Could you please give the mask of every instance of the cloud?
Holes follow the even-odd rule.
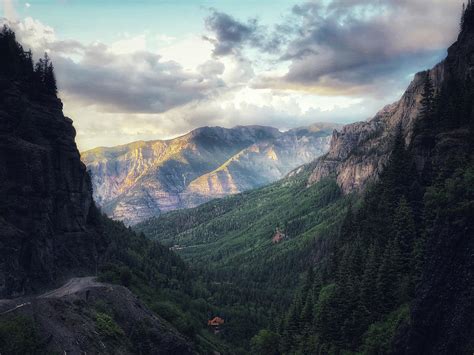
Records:
[[[247,22],[242,22],[228,14],[211,9],[211,14],[205,20],[206,29],[212,33],[212,36],[203,36],[203,38],[214,45],[213,54],[218,57],[220,56],[235,55],[240,56],[243,48],[247,46],[258,48],[265,52],[276,53],[282,43],[281,34],[269,33],[266,27],[260,25],[256,18],[248,19]]]
[[[312,91],[321,94],[376,94],[393,92],[394,86],[399,84],[404,76],[436,62],[444,55],[446,47],[454,40],[457,29],[457,21],[446,21],[446,17],[455,19],[459,14],[462,1],[428,0],[396,0],[334,0],[326,4],[310,2],[293,7],[293,18],[295,27],[293,39],[287,44],[285,52],[281,55],[280,60],[289,62],[289,68],[285,75],[278,77],[262,77],[257,87],[273,87]]]
[[[212,10],[212,13],[205,20],[205,24],[207,29],[215,34],[215,38],[204,37],[214,45],[214,54],[217,56],[232,54],[236,54],[245,44],[255,45],[259,41],[258,32],[258,23],[256,19],[251,19],[246,23],[240,22],[228,14]]]
[[[147,47],[146,44],[146,34],[142,34],[132,37],[128,36],[125,38],[117,41],[110,45],[109,49],[112,53],[119,54],[125,54],[140,51],[145,51]]]
[[[290,9],[270,28],[255,18],[243,21],[214,9],[204,21],[205,37],[199,33],[183,34],[175,38],[148,30],[142,33],[124,34],[117,41],[108,43],[80,41],[76,38],[63,38],[52,28],[30,17],[14,24],[18,38],[39,57],[45,49],[53,59],[65,112],[75,120],[78,144],[82,150],[101,145],[115,145],[143,139],[170,138],[202,125],[218,125],[229,127],[239,124],[264,124],[286,129],[324,120],[346,122],[368,118],[388,102],[397,99],[416,70],[424,69],[441,58],[446,48],[455,38],[462,0],[327,0],[302,3]]]
[[[3,0],[3,12],[6,19],[12,21],[16,21],[17,17],[17,15],[14,7],[13,0]]]
[[[130,36],[108,45],[99,42],[86,44],[73,40],[58,40],[53,29],[32,18],[27,18],[21,22],[11,23],[17,33],[18,38],[27,46],[31,47],[38,56],[45,51],[49,52],[55,67],[61,96],[84,105],[91,105],[101,112],[126,113],[161,113],[193,101],[198,101],[215,95],[226,86],[220,76],[224,70],[223,65],[218,63],[206,63],[195,71],[185,71],[181,65],[174,61],[164,60],[161,55],[146,50],[146,35]]]
[[[88,105],[96,105],[98,109],[107,112],[152,113],[164,112],[195,100],[202,100],[226,85],[217,76],[222,71],[207,71],[206,75],[184,72],[178,63],[168,61],[164,63],[159,55],[144,51],[125,54],[115,54],[104,45],[89,46],[79,62],[62,57],[54,58],[57,76],[61,78],[60,85],[61,92],[73,99]]]
[[[160,47],[159,52],[165,60],[172,60],[181,64],[186,70],[193,70],[198,66],[212,58],[212,45],[200,36],[192,34],[180,39],[163,47]]]

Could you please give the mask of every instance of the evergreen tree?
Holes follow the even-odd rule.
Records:
[[[44,82],[45,86],[48,93],[55,95],[57,94],[57,86],[54,71],[53,65],[50,61],[48,65],[45,69],[44,80]]]
[[[372,244],[369,249],[360,288],[358,307],[358,311],[361,324],[361,328],[365,329],[371,321],[376,320],[376,313],[378,306],[377,291],[376,284],[378,265],[378,261],[376,255],[375,246]]]
[[[432,120],[435,110],[435,105],[434,107],[435,99],[435,94],[433,84],[428,70],[425,75],[424,85],[423,89],[422,98],[420,102],[421,106],[420,113],[421,119],[429,121],[431,118]]]
[[[399,265],[399,272],[408,273],[412,268],[413,266],[411,262],[414,241],[416,237],[416,230],[412,211],[405,197],[401,197],[397,209],[395,210],[393,226],[396,242],[400,250],[400,258],[397,262]]]
[[[380,313],[386,313],[394,307],[394,299],[396,279],[396,271],[394,265],[394,259],[398,253],[397,252],[397,246],[392,239],[387,245],[384,252],[382,262],[379,268],[376,281],[378,304]]]

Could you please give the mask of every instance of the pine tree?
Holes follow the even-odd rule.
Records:
[[[300,319],[303,327],[310,328],[313,322],[313,310],[314,306],[313,295],[312,289],[307,292],[306,300],[305,298],[304,306],[302,310]]]
[[[413,244],[416,237],[416,230],[412,211],[405,197],[401,197],[397,208],[395,211],[393,225],[395,238],[400,250],[400,260],[397,260],[401,272],[407,273],[413,266],[411,263],[411,258],[413,250]]]
[[[35,66],[34,74],[38,82],[42,84],[44,91],[49,94],[56,96],[57,92],[57,87],[53,64],[52,63],[47,53],[45,53],[43,57],[39,59]]]
[[[44,82],[45,86],[48,93],[55,95],[57,94],[57,87],[56,80],[54,72],[53,64],[50,62],[46,68],[45,67]]]
[[[396,256],[396,245],[392,239],[387,245],[384,253],[382,262],[379,268],[376,283],[379,312],[385,314],[393,308],[395,290],[394,288],[397,277],[394,265],[394,259]]]
[[[360,288],[358,307],[358,311],[361,318],[361,323],[367,323],[362,325],[363,329],[372,321],[376,318],[377,302],[377,290],[376,283],[378,266],[377,261],[375,246],[372,244],[369,249]]]
[[[377,207],[379,213],[385,221],[390,217],[393,209],[397,206],[400,196],[408,194],[408,185],[411,169],[411,160],[407,153],[405,143],[402,127],[400,125],[395,134],[393,142],[393,148],[388,161],[384,170],[380,176],[380,187],[382,196],[375,195],[374,197],[379,200]]]
[[[430,72],[427,70],[424,84],[421,102],[420,119],[426,121],[424,122],[429,122],[433,117],[435,109],[435,94],[433,84],[430,76]]]

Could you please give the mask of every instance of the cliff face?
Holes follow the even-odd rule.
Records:
[[[164,141],[138,142],[111,148],[99,148],[82,153],[82,159],[91,173],[95,200],[109,216],[129,224],[133,224],[166,211],[196,206],[211,199],[237,193],[276,181],[298,166],[313,160],[328,150],[330,136],[333,127],[322,124],[283,132],[271,127],[250,126],[227,129],[216,127],[203,127],[175,139]]]
[[[63,115],[61,102],[57,97],[54,75],[47,56],[34,67],[30,52],[25,52],[12,31],[5,27],[0,32],[0,136],[0,327],[2,331],[0,342],[0,353],[19,353],[17,348],[28,342],[45,349],[27,353],[93,353],[126,354],[142,351],[141,346],[163,354],[192,354],[191,343],[168,323],[152,312],[124,287],[97,283],[93,277],[77,278],[77,276],[94,275],[120,260],[111,236],[119,237],[123,250],[130,250],[137,246],[131,241],[140,238],[119,224],[115,224],[100,215],[93,201],[91,181],[74,142],[75,132],[71,120]],[[180,264],[178,258],[164,250],[154,259],[153,276],[168,272],[159,262],[167,260],[167,266]],[[34,296],[73,277],[64,287],[38,296]],[[18,316],[27,316],[27,324],[17,325]],[[40,333],[39,339],[26,331],[28,326]],[[140,246],[145,249],[146,241],[141,239]]]
[[[34,99],[25,93],[24,83],[0,78],[0,282],[0,296],[18,295],[51,284],[73,272],[93,272],[97,264],[99,253],[103,246],[100,238],[91,222],[92,192],[89,178],[74,141],[75,133],[71,120],[62,115],[62,103],[53,95],[40,95]]]
[[[331,140],[329,152],[316,162],[314,170],[309,179],[308,183],[313,184],[328,176],[335,176],[339,185],[346,194],[354,191],[362,191],[368,183],[375,180],[383,168],[390,154],[393,139],[398,127],[402,127],[407,145],[411,141],[413,130],[419,114],[421,100],[424,87],[424,81],[427,74],[431,77],[434,89],[438,91],[445,79],[445,73],[446,63],[442,62],[429,71],[416,74],[414,79],[399,101],[385,107],[377,113],[375,117],[367,121],[350,124],[345,126],[339,131],[335,131]]]

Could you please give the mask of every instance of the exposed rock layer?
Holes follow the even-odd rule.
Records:
[[[95,199],[105,212],[114,219],[122,220],[128,224],[133,224],[166,211],[182,208],[193,207],[211,199],[237,193],[267,184],[279,179],[297,166],[310,162],[327,151],[331,132],[335,126],[324,124],[317,124],[310,127],[281,132],[274,128],[257,126],[241,126],[230,129],[215,127],[203,127],[175,139],[163,141],[137,142],[113,148],[99,148],[82,153],[82,158],[91,173]]]
[[[370,182],[375,180],[383,168],[390,154],[394,135],[398,129],[402,128],[407,144],[410,143],[416,121],[419,115],[420,106],[426,75],[430,75],[434,88],[439,90],[445,78],[445,62],[442,62],[429,71],[416,74],[414,79],[399,101],[385,107],[377,113],[375,117],[365,122],[358,122],[344,126],[340,131],[334,132],[331,140],[329,152],[318,160],[309,179],[309,184],[313,184],[328,176],[335,176],[339,185],[346,194],[354,191],[362,191]]]

